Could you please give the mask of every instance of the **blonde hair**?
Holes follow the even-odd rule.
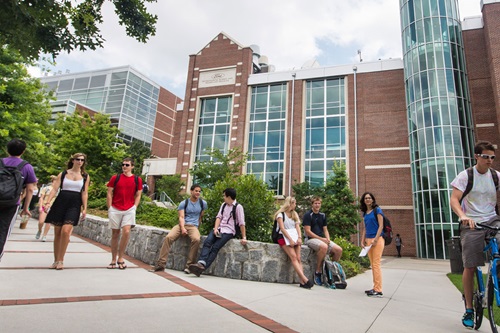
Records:
[[[296,203],[296,199],[294,197],[290,196],[286,198],[285,199],[285,200],[281,207],[280,208],[275,214],[274,219],[278,219],[276,218],[283,212],[287,212],[289,209],[293,201],[294,202]],[[296,211],[294,210],[292,211],[291,212],[291,219],[295,221],[300,223],[300,219]]]

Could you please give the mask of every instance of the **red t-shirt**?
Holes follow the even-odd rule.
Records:
[[[112,176],[110,180],[107,185],[107,187],[114,187],[112,198],[112,206],[119,210],[127,210],[134,206],[135,202],[135,195],[138,190],[142,192],[142,179],[138,176],[138,184],[136,184],[135,179],[135,174],[128,177],[123,174],[121,174],[119,179],[115,187],[114,186],[116,175]]]

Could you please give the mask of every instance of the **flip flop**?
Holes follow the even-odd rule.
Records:
[[[123,270],[127,268],[127,264],[126,266],[125,262],[117,262],[118,268],[121,270]]]
[[[115,263],[110,263],[107,267],[107,269],[115,269],[117,264]]]

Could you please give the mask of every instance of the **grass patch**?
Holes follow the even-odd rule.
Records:
[[[450,280],[461,293],[463,293],[462,276],[462,274],[457,274],[449,273],[447,275]],[[494,312],[495,320],[496,325],[500,325],[500,308],[495,306],[494,308]],[[483,274],[483,279],[485,287],[486,286],[487,280],[487,274]],[[488,311],[487,307],[484,310],[484,316],[489,319]],[[494,300],[494,304],[496,303]],[[484,325],[484,321],[483,324],[481,325]]]

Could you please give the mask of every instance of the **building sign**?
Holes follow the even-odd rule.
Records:
[[[227,69],[217,70],[202,72],[200,72],[199,84],[198,87],[201,88],[212,87],[226,85],[234,85],[236,76],[236,68],[231,68]]]

